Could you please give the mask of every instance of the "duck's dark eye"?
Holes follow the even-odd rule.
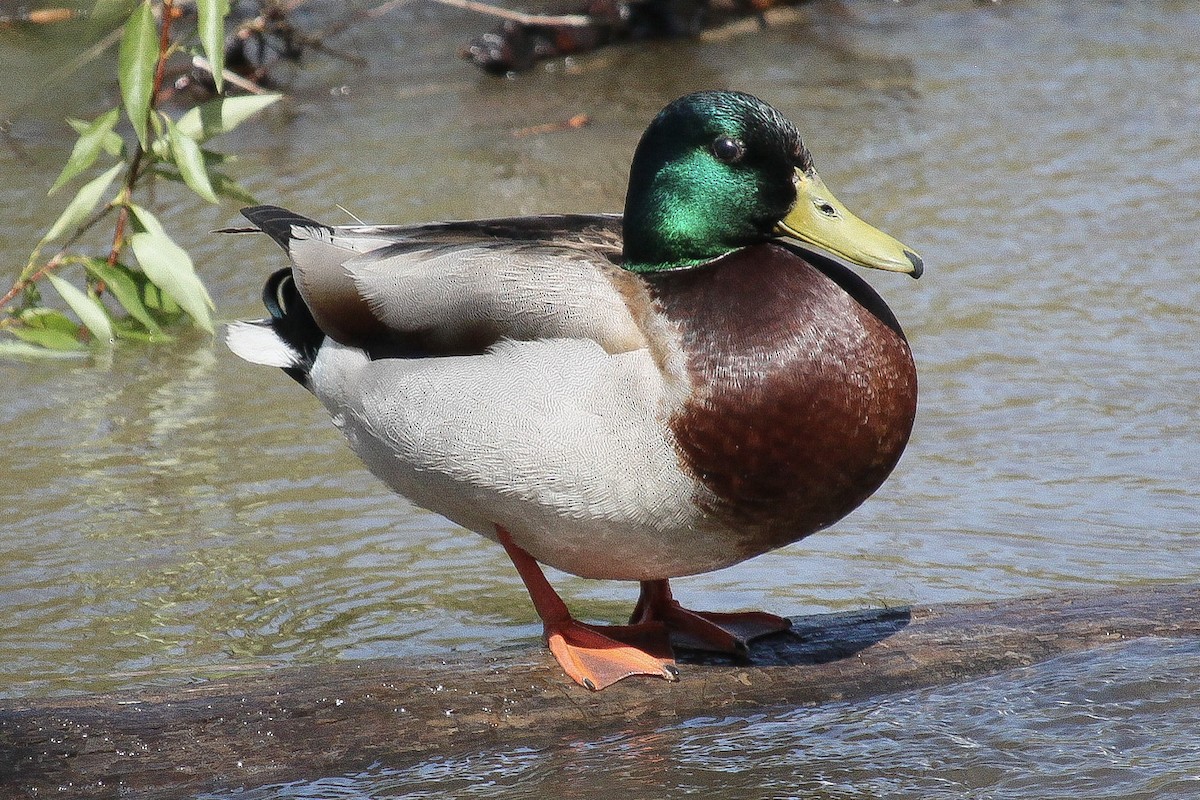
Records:
[[[717,159],[725,163],[735,163],[740,160],[744,156],[745,148],[743,143],[737,139],[731,137],[724,136],[716,138],[711,146],[713,154]]]

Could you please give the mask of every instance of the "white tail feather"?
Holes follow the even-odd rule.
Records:
[[[302,361],[301,355],[275,333],[267,320],[233,322],[227,326],[225,340],[228,347],[236,355],[251,363],[282,368],[301,367]]]

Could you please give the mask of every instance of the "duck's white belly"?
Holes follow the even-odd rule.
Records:
[[[611,356],[591,340],[559,340],[501,343],[484,355],[442,358],[369,360],[362,352],[326,340],[310,374],[310,385],[371,471],[397,492],[469,529],[494,538],[496,524],[508,529],[516,543],[542,563],[589,578],[642,580],[671,577],[716,569],[742,560],[730,531],[697,507],[698,483],[682,470],[665,421],[670,407],[663,376],[645,349]]]

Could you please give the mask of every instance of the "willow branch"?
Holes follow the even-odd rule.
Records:
[[[140,142],[137,146],[120,195],[119,211],[111,247],[107,260],[108,266],[114,266],[118,261],[124,242],[130,212],[128,206],[135,186],[141,175],[146,153]],[[170,33],[172,21],[174,17],[174,0],[163,0],[161,11],[161,24],[158,59],[155,69],[147,115],[147,128],[157,110],[157,99],[161,91],[167,58],[171,47]]]

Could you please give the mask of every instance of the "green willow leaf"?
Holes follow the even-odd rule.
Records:
[[[168,135],[173,159],[185,183],[199,196],[209,202],[215,204],[219,202],[209,177],[202,151],[198,143],[181,132],[178,127],[168,121]]]
[[[149,150],[149,153],[154,156],[153,160],[159,162],[170,161],[171,157],[171,148],[169,140],[165,137],[157,137],[152,140]],[[156,118],[160,115],[153,115],[152,118]]]
[[[81,187],[63,212],[43,238],[42,245],[79,226],[95,208],[108,186],[125,165],[118,163],[101,175]]]
[[[204,143],[209,139],[232,130],[247,119],[280,99],[282,94],[262,94],[260,95],[249,95],[211,100],[191,109],[182,116],[176,124],[180,131],[199,143]]]
[[[113,324],[119,339],[129,341],[152,344],[158,344],[175,341],[174,337],[164,333],[149,333],[128,319],[120,320]]]
[[[57,349],[27,341],[0,340],[0,358],[37,359],[63,359],[84,358],[88,356],[88,351],[84,349],[76,341],[74,347],[67,349]],[[16,336],[16,329],[9,329]]]
[[[224,21],[230,10],[229,0],[197,0],[198,30],[200,41],[211,66],[217,92],[221,93],[223,85],[225,39]]]
[[[106,32],[114,29],[119,26],[121,22],[125,20],[131,12],[134,4],[133,0],[96,0],[91,10],[90,18],[93,25],[101,30]]]
[[[52,194],[72,179],[90,167],[105,147],[107,136],[114,135],[113,130],[119,119],[119,109],[114,108],[80,130],[80,138],[76,141],[69,159],[47,194]]]
[[[144,302],[147,308],[151,309],[161,317],[173,320],[184,313],[177,303],[159,287],[148,279],[141,286]]]
[[[178,303],[192,318],[197,325],[210,334],[214,332],[210,309],[214,308],[212,301],[196,273],[190,256],[169,237],[156,218],[149,211],[132,204],[130,208],[143,230],[132,235],[129,240],[130,246],[142,269],[150,280]]]
[[[124,141],[122,137],[114,131],[111,131],[103,137],[101,144],[101,149],[110,156],[117,157],[123,157]],[[68,119],[67,122],[75,131],[81,135],[87,130],[90,124],[86,122],[74,119]],[[114,112],[119,115],[119,109],[114,109]]]
[[[138,280],[128,268],[119,264],[110,266],[104,259],[92,258],[85,261],[85,267],[92,276],[105,284],[107,290],[134,320],[140,323],[152,337],[165,337],[164,333],[147,308],[143,300]]]
[[[127,115],[143,148],[148,146],[147,124],[152,98],[154,75],[159,53],[159,45],[157,27],[150,1],[146,0],[137,7],[127,21],[118,56],[118,78]]]
[[[210,175],[214,189],[219,196],[236,201],[242,205],[255,205],[259,202],[255,197],[237,182],[225,174],[213,171]]]
[[[101,304],[58,275],[51,273],[46,275],[47,279],[71,309],[88,329],[97,343],[110,345],[115,337],[108,315]]]
[[[162,225],[154,214],[142,207],[132,203],[128,206],[141,230],[158,236],[169,238]]]
[[[84,348],[78,337],[79,326],[60,311],[44,308],[26,309],[19,316],[20,325],[9,326],[6,330],[26,342],[55,350],[79,350]]]

